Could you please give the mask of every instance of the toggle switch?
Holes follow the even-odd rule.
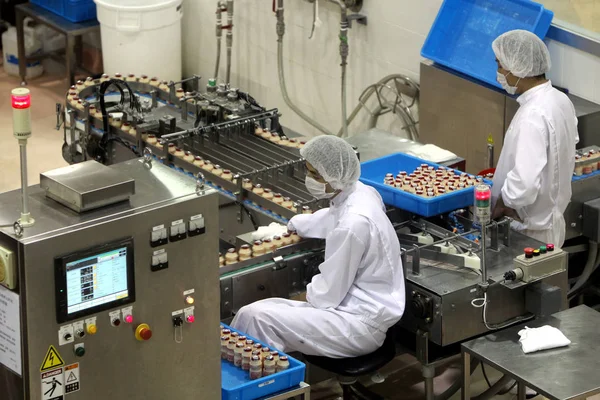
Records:
[[[137,327],[135,332],[135,336],[138,341],[148,341],[152,336],[152,332],[150,328],[147,324],[143,323],[144,324],[141,324]]]
[[[120,318],[116,317],[113,317],[111,320],[111,325],[115,327],[118,327],[121,323],[121,322]]]
[[[79,329],[74,333],[80,338],[84,338],[86,333],[85,332],[83,329]]]

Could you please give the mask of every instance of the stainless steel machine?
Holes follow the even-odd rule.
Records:
[[[147,309],[136,301],[132,311],[158,333],[146,344],[133,340],[137,357],[145,357],[144,348],[164,339],[165,365],[178,365],[165,376],[167,388],[203,373],[203,378],[188,387],[170,392],[185,395],[212,379],[207,391],[219,380],[201,368],[219,365],[205,340],[204,350],[185,375],[186,363],[170,360],[181,349],[205,338],[206,327],[232,317],[240,307],[260,299],[277,296],[286,298],[303,291],[323,260],[323,241],[303,240],[245,260],[229,262],[220,267],[217,252],[252,244],[251,233],[259,226],[286,221],[297,213],[308,213],[328,204],[314,200],[304,188],[305,167],[299,153],[303,140],[286,137],[276,109],[265,110],[248,94],[211,83],[200,93],[199,78],[168,84],[141,77],[105,77],[80,83],[67,94],[64,157],[76,166],[86,165],[85,160],[98,160],[117,171],[129,172],[135,165],[136,194],[126,203],[91,212],[113,215],[118,232],[109,237],[105,221],[92,226],[98,231],[88,243],[93,246],[131,236],[135,237],[136,281],[149,286],[155,294]],[[392,207],[387,211],[402,244],[407,285],[407,309],[400,324],[407,336],[401,344],[415,351],[420,361],[431,371],[440,349],[450,351],[457,343],[510,323],[555,311],[566,305],[567,255],[559,251],[531,261],[520,259],[523,247],[539,247],[544,245],[508,230],[508,221],[487,226],[487,237],[481,237],[465,210],[426,219]],[[154,211],[141,222],[129,223],[120,210],[153,193],[143,176],[153,171],[161,171],[160,187],[174,196],[160,208],[152,200],[142,204]],[[195,324],[183,323],[184,342],[178,343],[172,314],[191,288],[196,292]],[[115,352],[127,344],[109,345],[122,331],[110,325],[110,315],[101,313],[96,320],[107,323],[94,337],[87,335],[82,341],[91,352],[91,342],[107,330],[111,335],[104,344]],[[173,233],[173,223],[181,221],[191,230],[193,216],[203,214],[207,231],[197,236],[178,230],[176,236],[164,238],[162,225]],[[79,241],[61,241],[66,247],[53,246],[53,256],[89,247]],[[59,211],[87,221],[86,213],[80,215],[53,200],[42,199]],[[183,202],[172,191],[181,185],[190,188],[189,201]],[[202,317],[202,333],[188,341],[190,331],[197,328]],[[211,187],[204,196],[196,195],[196,180],[200,186]],[[62,324],[55,323],[49,333],[54,341]],[[169,251],[168,266],[161,255],[162,245]],[[523,278],[512,281],[511,273],[520,270]],[[77,224],[78,240],[87,238]],[[48,291],[34,296],[47,298],[55,293]],[[54,174],[48,174],[47,186],[52,187]],[[181,86],[188,84],[196,91],[186,92]],[[49,209],[31,211],[45,216]],[[168,275],[167,282],[152,279]],[[202,284],[190,285],[202,275]],[[23,381],[22,387],[29,388],[33,382]],[[142,313],[154,307],[151,317]],[[139,168],[149,163],[153,166],[150,170]],[[32,386],[32,393],[39,392],[39,386]],[[43,197],[38,188],[33,197]],[[165,390],[152,387],[154,391],[161,394]],[[428,387],[433,376],[428,372]],[[137,267],[138,259],[147,260]],[[31,312],[36,318],[41,311]],[[50,275],[43,280],[53,282]]]
[[[23,228],[18,224],[0,228],[0,269],[13,277],[0,285],[0,392],[5,400],[27,400],[103,398],[123,399],[130,398],[220,398],[219,342],[216,334],[219,322],[218,229],[218,195],[215,191],[160,163],[142,159],[134,159],[111,167],[92,161],[77,164],[42,175],[41,186],[30,187],[29,210],[36,220],[34,226]],[[0,194],[1,222],[15,221],[20,209],[20,191]]]

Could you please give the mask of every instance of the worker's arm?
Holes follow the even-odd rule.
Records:
[[[346,228],[336,228],[327,238],[325,253],[325,261],[319,266],[320,274],[314,276],[307,288],[307,301],[313,306],[320,309],[335,308],[341,303],[346,296],[352,285],[360,266],[361,261],[368,245],[364,240],[359,238],[355,233]],[[366,229],[361,232],[368,232],[368,223],[365,222]]]
[[[521,123],[515,136],[517,143],[514,147],[516,151],[514,168],[508,173],[504,184],[501,190],[502,199],[506,207],[517,210],[521,209],[534,203],[541,187],[541,180],[542,172],[547,163],[548,134],[546,124],[541,116],[532,116],[529,118],[524,118],[525,122]]]
[[[300,237],[307,238],[325,239],[327,235],[332,229],[332,225],[330,221],[329,208],[325,208],[319,210],[312,214],[302,214],[294,216],[288,223],[288,229],[296,231]]]

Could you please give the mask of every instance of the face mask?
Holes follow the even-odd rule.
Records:
[[[515,95],[517,90],[517,86],[510,86],[506,78],[506,75],[504,75],[499,72],[497,72],[497,80],[501,85],[506,92],[511,95]],[[517,83],[517,85],[520,80],[520,77]]]
[[[307,189],[312,195],[318,199],[322,199],[331,198],[335,193],[326,193],[326,184],[317,181],[313,178],[307,175],[305,179],[305,184]]]

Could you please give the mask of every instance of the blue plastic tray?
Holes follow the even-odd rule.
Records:
[[[544,9],[543,5],[527,0],[445,0],[440,9],[427,38],[421,52],[422,56],[440,64],[478,79],[496,87],[501,88],[496,79],[497,66],[491,44],[500,35],[511,30],[520,29],[532,32],[542,39],[546,36],[554,15],[552,11]]]
[[[426,198],[383,184],[386,173],[391,173],[395,175],[400,171],[412,172],[423,163],[437,168],[441,166],[403,153],[397,153],[362,163],[360,181],[375,188],[380,194],[385,204],[418,214],[425,217],[430,217],[473,205],[474,199],[474,187],[467,188],[432,198]],[[487,184],[491,185],[491,181],[485,180]],[[463,172],[454,170],[459,174]]]
[[[250,380],[248,371],[245,371],[224,360],[221,360],[222,384],[222,395],[221,400],[250,400],[259,399],[280,392],[297,387],[304,379],[305,375],[305,364],[302,363],[286,354],[280,352],[280,355],[287,355],[291,366],[287,370],[265,377],[255,380]],[[246,335],[226,325],[220,324],[230,329],[244,335],[258,343],[265,344],[255,338]]]
[[[31,3],[35,4],[63,17],[68,20],[75,23],[96,19],[97,13],[96,5],[93,0],[31,0]]]

